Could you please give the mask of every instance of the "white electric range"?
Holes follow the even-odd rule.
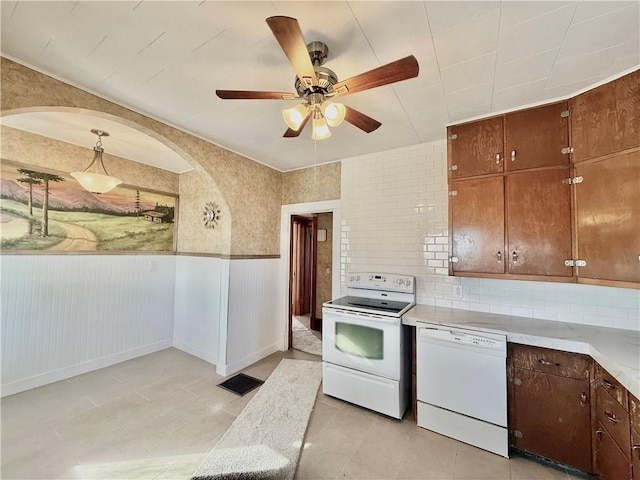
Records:
[[[412,276],[372,273],[349,274],[347,279],[348,295],[323,304],[323,393],[401,420],[408,404],[410,396],[410,328],[402,325],[402,317],[415,303],[415,280]]]

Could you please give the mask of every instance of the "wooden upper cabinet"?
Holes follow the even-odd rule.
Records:
[[[640,69],[630,74],[579,95],[570,100],[571,120],[571,146],[574,150],[571,158],[574,162],[596,157],[620,151],[640,144]]]
[[[553,104],[506,114],[505,119],[505,130],[506,138],[504,167],[508,171],[555,165],[569,165],[569,153],[563,153],[563,149],[569,148],[568,109],[568,101]]]
[[[502,177],[487,177],[475,179],[451,182],[450,187],[450,206],[452,246],[451,272],[504,273],[504,190]]]
[[[577,228],[577,251],[578,259],[587,261],[586,266],[579,268],[578,276],[582,278],[630,282],[640,282],[640,149],[612,158],[577,164],[575,170],[576,176],[582,177],[582,182],[575,185]]]
[[[495,117],[471,123],[448,127],[448,151],[450,175],[452,179],[492,173],[502,173],[504,161],[503,117]]]
[[[510,274],[572,277],[574,268],[565,266],[564,261],[572,258],[571,229],[571,187],[562,181],[570,176],[570,169],[566,167],[517,173],[506,177],[507,232],[508,240],[507,263]]]

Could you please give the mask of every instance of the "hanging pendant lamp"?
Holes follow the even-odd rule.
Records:
[[[122,183],[120,179],[110,176],[106,170],[103,161],[102,155],[104,151],[102,147],[102,142],[100,138],[109,136],[108,132],[97,129],[91,129],[92,133],[98,136],[97,142],[93,149],[94,153],[93,160],[85,170],[81,172],[71,172],[70,175],[76,179],[84,189],[92,193],[106,193]]]

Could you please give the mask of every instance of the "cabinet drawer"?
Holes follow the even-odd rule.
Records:
[[[592,360],[588,356],[537,347],[510,344],[513,367],[526,369],[581,380],[589,380]]]
[[[599,423],[596,428],[595,437],[595,454],[594,458],[595,462],[594,469],[600,480],[630,480],[632,477],[632,466],[631,464],[606,430]]]
[[[627,390],[610,374],[601,366],[596,363],[595,374],[597,385],[603,387],[626,411],[628,408],[628,401]]]
[[[640,433],[640,401],[633,395],[630,393],[628,394],[629,400],[629,408],[631,427],[636,430],[636,432]],[[640,472],[638,472],[639,478],[640,480]]]
[[[629,415],[621,405],[609,395],[609,394],[602,386],[598,386],[596,392],[596,419],[610,434],[625,455],[629,458],[631,445],[630,444],[630,428]]]

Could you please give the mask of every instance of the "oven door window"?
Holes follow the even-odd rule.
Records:
[[[376,360],[382,360],[384,357],[384,332],[380,329],[349,323],[335,322],[335,348],[346,354]]]

